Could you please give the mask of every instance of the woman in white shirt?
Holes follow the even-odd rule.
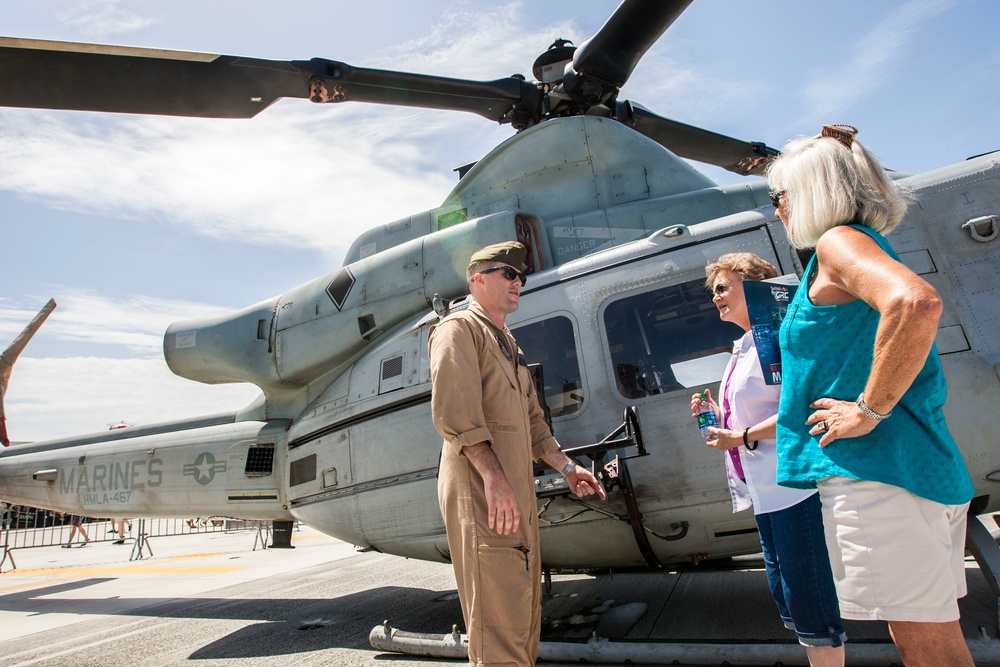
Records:
[[[757,522],[769,587],[784,624],[795,631],[813,667],[844,666],[844,633],[823,530],[821,505],[815,489],[805,490],[778,486],[776,482],[776,423],[780,386],[765,384],[753,337],[742,282],[746,280],[763,280],[776,277],[777,271],[773,266],[752,253],[728,253],[706,267],[707,283],[721,319],[738,325],[747,333],[734,344],[734,351],[723,375],[721,407],[714,401],[708,389],[706,394],[717,415],[719,427],[712,427],[706,445],[723,451],[735,513],[753,506]],[[696,413],[701,394],[693,394],[692,415]]]

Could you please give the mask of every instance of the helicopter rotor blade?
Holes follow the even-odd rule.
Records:
[[[217,118],[251,118],[280,97],[307,97],[308,77],[288,63],[201,53],[47,41],[0,38],[0,102],[1,106]]]
[[[519,130],[543,120],[542,86],[517,75],[486,82],[358,67],[327,59],[280,61],[201,53],[114,46],[0,38],[0,106],[218,118],[252,118],[280,98],[305,98],[318,103],[360,102],[470,112]],[[759,174],[776,151],[760,143],[748,143],[660,117],[641,106],[616,101],[619,90],[631,74],[639,60],[693,0],[624,0],[600,30],[575,51],[562,79],[562,91],[575,101],[568,114],[588,113],[595,105],[681,156],[722,167],[739,174]]]
[[[0,444],[6,447],[10,444],[6,428],[6,421],[3,401],[10,378],[13,366],[17,359],[28,343],[52,312],[57,305],[54,299],[50,299],[15,339],[0,355]]]
[[[625,0],[597,33],[578,47],[574,53],[571,68],[564,77],[564,90],[571,98],[589,105],[600,104],[615,96],[627,80],[643,55],[694,0]]]
[[[540,95],[537,87],[517,75],[491,81],[477,81],[419,74],[355,67],[342,62],[315,58],[309,61],[293,61],[294,66],[313,72],[309,99],[315,102],[340,102],[351,101],[471,112],[496,122],[513,122],[516,129],[523,127],[517,120],[524,114],[534,114],[540,103]]]
[[[659,116],[638,104],[621,100],[617,105],[616,115],[618,120],[632,127],[637,131],[659,143],[678,156],[716,166],[741,175],[762,175],[768,163],[781,153],[761,142],[747,142]]]
[[[535,86],[515,77],[483,82],[352,67],[344,63],[319,59],[304,61],[276,61],[223,55],[126,47],[0,38],[0,106],[217,118],[252,118],[280,98],[307,98],[317,102],[356,101],[473,112],[498,122],[509,121],[511,110],[526,100],[537,107]]]

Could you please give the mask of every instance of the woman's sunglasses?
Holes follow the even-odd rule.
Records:
[[[478,272],[482,274],[486,274],[498,271],[502,271],[505,279],[509,281],[513,281],[516,278],[520,279],[522,286],[526,285],[527,277],[525,273],[519,271],[508,265],[495,267]]]
[[[775,208],[779,207],[781,197],[786,194],[787,190],[781,190],[776,192],[771,190],[769,193],[769,197],[772,204]]]

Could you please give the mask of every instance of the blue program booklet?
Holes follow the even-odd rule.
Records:
[[[780,326],[798,284],[798,277],[792,274],[765,281],[744,281],[743,285],[751,327],[765,382],[770,385],[781,384],[781,356],[778,337]]]

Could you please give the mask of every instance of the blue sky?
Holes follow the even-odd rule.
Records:
[[[0,265],[0,344],[7,345],[50,296],[60,305],[15,365],[6,401],[9,432],[13,440],[38,440],[100,430],[120,420],[144,424],[242,407],[258,394],[251,385],[205,386],[172,376],[162,360],[162,333],[175,320],[240,309],[334,270],[359,231],[438,206],[455,183],[454,167],[477,160],[512,132],[473,115],[364,105],[319,105],[287,99],[249,121],[191,119],[0,109],[0,225],[3,253]],[[1000,47],[995,38],[1000,5],[992,0],[847,0],[819,3],[791,0],[696,0],[645,56],[621,94],[667,117],[776,147],[829,123],[853,124],[889,168],[914,174],[1000,148]],[[617,5],[616,1],[372,0],[367,3],[303,0],[293,3],[257,0],[5,0],[0,5],[0,33],[9,37],[117,44],[290,60],[324,57],[360,66],[478,79],[530,72],[532,61],[558,36],[580,43],[599,28]],[[721,184],[743,180],[718,169],[695,165]]]

